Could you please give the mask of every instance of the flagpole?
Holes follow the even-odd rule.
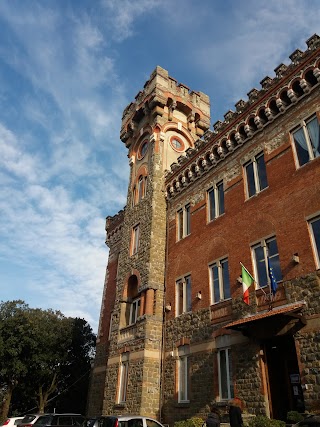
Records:
[[[268,248],[266,243],[265,242],[265,247],[266,263],[266,271],[268,283],[269,290],[270,302],[274,301],[273,300],[273,296],[271,288],[271,282],[269,272],[269,253]]]

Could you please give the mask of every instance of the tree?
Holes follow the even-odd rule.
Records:
[[[28,367],[31,354],[36,347],[36,340],[31,331],[29,314],[31,310],[22,300],[0,303],[0,387],[3,392],[3,396],[1,404],[0,421],[5,419],[8,413],[13,391],[20,381],[23,381],[28,373]]]
[[[0,415],[2,419],[6,418],[12,401],[11,411],[20,414],[36,406],[39,412],[43,412],[50,401],[61,410],[79,412],[84,412],[85,408],[90,369],[90,365],[95,346],[95,337],[90,326],[84,319],[65,317],[60,311],[32,309],[22,301],[0,302],[0,400],[3,395]]]

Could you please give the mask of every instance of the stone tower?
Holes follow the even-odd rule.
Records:
[[[107,243],[110,248],[98,337],[97,353],[91,386],[88,410],[89,415],[120,413],[135,413],[161,418],[161,359],[163,332],[166,254],[166,205],[164,183],[165,171],[169,169],[171,164],[187,160],[185,154],[194,150],[194,144],[210,126],[210,110],[209,99],[204,93],[189,91],[188,87],[169,77],[168,72],[161,67],[157,67],[133,102],[124,110],[120,137],[127,147],[130,167],[130,180],[128,189],[127,204],[124,210],[113,217],[107,217]]]

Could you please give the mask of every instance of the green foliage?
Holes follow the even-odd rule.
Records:
[[[296,411],[289,411],[287,414],[287,420],[294,423],[297,423],[303,420],[304,418],[304,416],[300,413]]]
[[[174,427],[202,427],[203,423],[204,425],[204,420],[201,418],[196,417],[192,417],[192,418],[185,420],[175,422]]]
[[[268,417],[264,416],[257,416],[249,420],[248,425],[248,427],[285,427],[286,425],[287,424],[283,421],[274,419],[269,419]]]
[[[83,319],[75,318],[66,318],[60,311],[33,309],[23,302],[19,301],[0,302],[0,379],[1,389],[4,393],[3,400],[1,418],[7,417],[10,403],[12,397],[11,413],[24,413],[30,410],[44,410],[48,404],[50,396],[60,395],[60,405],[63,400],[63,395],[76,384],[72,391],[72,397],[68,404],[68,411],[79,412],[85,412],[85,402],[89,378],[90,364],[95,346],[95,336],[87,322]],[[55,401],[52,409],[57,407]],[[74,406],[71,405],[73,398]]]

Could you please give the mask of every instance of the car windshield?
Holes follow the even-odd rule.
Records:
[[[36,415],[31,415],[27,414],[29,415],[25,415],[21,421],[21,424],[25,424],[30,423],[36,418]]]
[[[38,425],[43,425],[50,424],[52,417],[53,416],[40,416],[34,424],[35,426]]]

